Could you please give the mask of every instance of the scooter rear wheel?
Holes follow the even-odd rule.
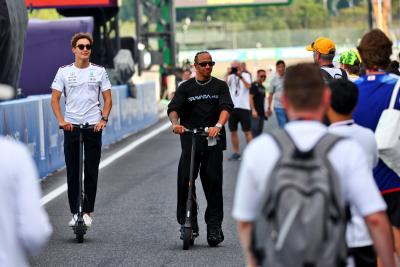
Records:
[[[82,234],[76,234],[76,239],[78,243],[83,243],[84,239],[84,235]]]
[[[190,245],[191,244],[193,239],[192,238],[192,229],[190,228],[185,228],[184,231],[183,246],[183,250],[188,250]]]

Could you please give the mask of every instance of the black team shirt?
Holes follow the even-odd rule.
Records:
[[[264,109],[265,95],[265,87],[261,84],[257,82],[253,82],[251,85],[250,92],[250,94],[254,96],[254,103],[255,109],[258,114],[261,118],[264,118],[265,108]]]
[[[214,77],[211,77],[212,81],[198,82],[202,84],[200,86],[196,81],[194,77],[181,84],[177,89],[173,98],[168,106],[168,116],[171,111],[176,111],[180,119],[180,124],[189,129],[204,127],[214,127],[218,121],[221,111],[225,110],[230,113],[233,109],[233,103],[230,95],[228,86],[225,82]],[[226,148],[226,137],[225,128],[223,127],[220,132],[220,134],[217,138],[217,145],[209,147],[205,136],[196,136],[196,150],[218,149],[225,150]],[[181,141],[182,149],[190,150],[191,146],[191,134],[183,134],[181,137]]]

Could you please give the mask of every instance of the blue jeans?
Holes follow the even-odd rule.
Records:
[[[288,119],[285,111],[284,108],[274,108],[275,113],[278,123],[278,124],[280,128],[283,128],[284,126],[288,121]]]

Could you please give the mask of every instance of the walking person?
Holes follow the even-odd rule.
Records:
[[[336,46],[334,42],[330,39],[325,37],[320,37],[310,44],[311,45],[306,46],[306,51],[313,51],[313,56],[314,62],[320,66],[325,82],[328,83],[334,79],[348,79],[347,74],[345,70],[341,68],[338,68],[333,65],[333,60],[335,56],[336,52]]]
[[[0,228],[1,235],[0,250],[0,266],[15,266],[22,267],[29,266],[28,256],[37,256],[44,245],[45,245],[52,231],[46,212],[40,203],[41,192],[37,170],[32,159],[29,151],[25,146],[15,141],[12,141],[0,135],[0,167],[1,171],[0,176]]]
[[[342,69],[346,71],[348,75],[348,79],[353,82],[357,80],[359,78],[360,72],[361,59],[359,55],[358,51],[350,50],[343,52],[338,59],[338,61],[340,64]]]
[[[345,202],[354,205],[364,219],[371,235],[377,253],[382,260],[383,266],[392,267],[396,266],[392,238],[387,216],[385,212],[386,206],[380,195],[368,166],[364,151],[356,141],[328,134],[328,129],[321,122],[330,102],[330,90],[325,84],[319,68],[315,64],[303,63],[288,67],[285,76],[282,101],[291,121],[283,129],[272,135],[263,135],[256,139],[246,148],[239,172],[234,200],[233,217],[237,220],[240,238],[247,262],[247,266],[314,266],[335,267],[340,265],[346,257],[344,239],[344,227],[346,220],[344,209]],[[288,186],[301,180],[295,178],[312,178],[308,176],[300,177],[287,176],[296,165],[295,160],[301,161],[311,158],[322,151],[326,153],[324,162],[317,158],[319,168],[329,168],[327,172],[323,171],[313,179],[302,179],[301,187]],[[320,187],[322,182],[329,187],[330,197],[324,198],[316,192],[302,195],[301,190],[307,190],[307,185]],[[275,191],[280,178],[287,182],[284,191]],[[302,164],[292,175],[297,175],[307,170]],[[289,204],[291,200],[301,197],[302,201]],[[285,216],[280,211],[285,208],[291,211]],[[317,201],[306,201],[313,195]],[[263,251],[258,251],[260,244],[264,244]],[[254,228],[263,224],[267,229]],[[323,202],[329,205],[327,210],[324,205],[318,206]],[[284,145],[281,140],[289,140]],[[289,150],[287,145],[295,148]],[[336,229],[336,234],[330,231]],[[317,245],[310,248],[310,244]],[[290,162],[295,164],[284,165]],[[290,182],[287,177],[293,178]],[[276,222],[271,222],[271,218]]]
[[[265,109],[265,88],[263,85],[266,79],[266,71],[261,69],[257,71],[257,80],[251,84],[250,93],[250,103],[252,118],[251,127],[252,125],[252,134],[253,138],[259,136],[263,131],[264,121],[267,116]]]
[[[194,178],[196,178],[199,172],[207,203],[205,215],[205,221],[207,225],[207,240],[210,246],[216,246],[224,240],[222,228],[223,215],[223,152],[226,148],[226,140],[225,125],[233,108],[233,104],[229,92],[229,88],[225,82],[211,76],[214,64],[210,52],[202,51],[197,53],[194,59],[194,65],[196,69],[196,76],[188,80],[179,86],[174,97],[168,106],[167,112],[172,125],[173,132],[180,135],[182,152],[179,163],[177,185],[177,220],[181,227],[181,239],[183,239],[186,208],[186,203],[188,196],[190,173],[191,147],[191,135],[185,133],[185,129],[209,128],[208,133],[208,138],[216,138],[216,143],[209,143],[205,136],[197,136],[194,167]],[[197,216],[197,202],[194,200],[192,208],[192,224],[194,238],[199,235]],[[193,184],[193,196],[196,200],[195,186]]]
[[[362,39],[358,47],[362,61],[366,69],[366,74],[362,76],[355,82],[359,90],[359,96],[357,105],[353,115],[354,121],[360,125],[370,129],[375,132],[380,117],[383,111],[388,107],[394,88],[400,77],[386,72],[385,70],[391,62],[390,57],[392,53],[392,42],[381,30],[375,29],[365,34]],[[387,212],[391,223],[393,227],[393,233],[395,241],[396,254],[400,257],[400,177],[379,158],[378,165],[374,168],[373,173],[375,180],[388,207]],[[394,109],[400,109],[400,96],[397,94]]]
[[[371,173],[378,162],[378,154],[377,145],[374,133],[369,129],[356,124],[352,118],[352,112],[354,111],[358,98],[358,89],[354,83],[348,80],[341,79],[332,81],[329,85],[331,90],[331,104],[326,113],[331,123],[328,129],[331,133],[352,138],[360,144],[364,151],[367,161],[368,168]],[[377,267],[377,259],[369,233],[362,217],[354,206],[350,207],[351,218],[349,218],[346,229],[346,242],[349,248],[349,255],[354,262],[356,267]]]
[[[249,93],[251,85],[251,78],[250,73],[244,72],[239,62],[235,61],[231,65],[231,71],[227,78],[227,82],[232,100],[234,104],[234,109],[231,114],[228,124],[231,134],[231,138],[233,154],[229,158],[229,160],[240,160],[241,157],[239,151],[238,125],[240,122],[241,128],[245,135],[246,142],[248,143],[252,140],[251,125],[250,102],[250,95]]]
[[[72,52],[75,57],[75,62],[71,64],[59,68],[51,86],[52,90],[52,97],[51,102],[53,111],[59,125],[64,131],[64,151],[67,174],[68,195],[70,210],[73,215],[68,225],[72,227],[76,223],[79,204],[78,202],[79,190],[79,130],[74,128],[82,124],[88,124],[94,128],[83,129],[84,155],[84,178],[85,197],[83,205],[83,218],[86,226],[91,227],[97,189],[98,172],[101,154],[102,138],[102,132],[107,124],[112,105],[111,86],[106,70],[102,67],[94,64],[90,62],[91,51],[93,44],[93,40],[91,35],[87,33],[77,33],[72,38],[71,42]],[[60,99],[63,92],[65,97],[65,115],[61,114]],[[104,101],[103,109],[101,111],[99,99],[101,94]]]
[[[283,82],[286,66],[285,62],[282,60],[278,60],[276,63],[276,72],[274,76],[271,81],[271,86],[272,91],[268,94],[268,102],[267,117],[271,116],[272,112],[272,106],[274,107],[274,111],[279,127],[283,128],[288,121],[287,115],[285,110],[282,104],[281,99],[283,91]]]

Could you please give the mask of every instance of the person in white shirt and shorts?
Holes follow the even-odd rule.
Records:
[[[242,131],[244,132],[247,144],[251,141],[252,137],[251,128],[251,118],[250,97],[251,77],[248,72],[244,72],[239,62],[235,61],[231,64],[231,71],[227,78],[227,83],[229,87],[231,97],[234,104],[234,108],[230,116],[228,123],[229,129],[231,133],[231,138],[233,153],[229,160],[240,160],[239,145],[239,140],[237,132],[238,128],[238,124],[240,123]]]

